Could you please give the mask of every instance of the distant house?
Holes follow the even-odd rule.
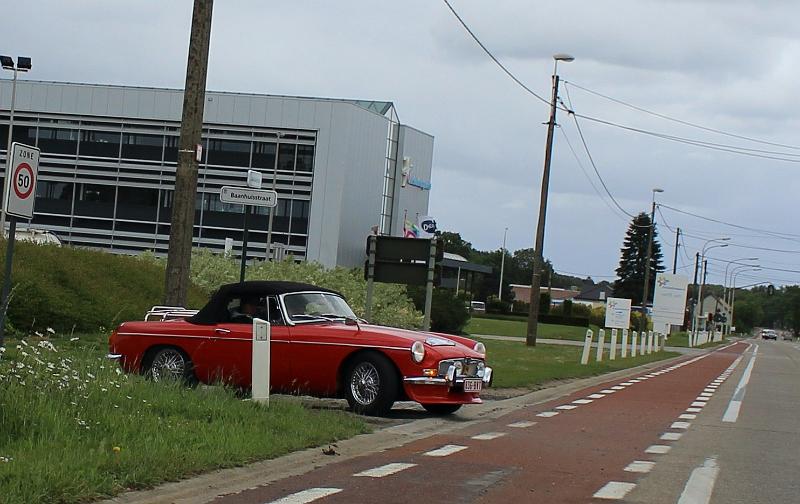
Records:
[[[729,325],[731,321],[731,306],[721,298],[712,294],[709,294],[703,297],[702,303],[697,306],[697,317],[703,321],[707,321],[710,314],[715,315],[718,313],[726,317],[727,321],[724,325]],[[718,330],[722,323],[722,322],[718,322],[714,324]],[[709,330],[712,325],[708,325]]]
[[[600,307],[604,307],[608,298],[613,296],[613,285],[609,282],[603,281],[597,284],[585,287],[578,295],[574,297],[574,301],[577,303],[588,305],[593,308]]]
[[[556,288],[540,287],[540,292],[543,294],[549,292],[551,297],[551,305],[556,305],[561,304],[566,300],[573,300],[581,292],[577,289],[570,289]],[[524,302],[528,302],[530,298],[531,285],[509,284],[515,296],[515,300]]]

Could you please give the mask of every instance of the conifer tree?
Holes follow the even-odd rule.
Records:
[[[614,297],[630,298],[634,304],[642,304],[647,248],[651,221],[650,216],[643,212],[634,218],[627,232],[621,252],[620,264],[616,271],[618,278],[614,284]],[[648,302],[652,302],[656,277],[656,273],[664,271],[662,263],[663,258],[658,240],[657,226],[653,228],[653,240],[650,264],[650,282]]]

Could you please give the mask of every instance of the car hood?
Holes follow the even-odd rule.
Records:
[[[383,326],[362,324],[360,327],[362,335],[369,336],[379,339],[384,343],[393,346],[406,346],[410,348],[415,341],[422,341],[428,348],[432,348],[444,358],[453,357],[463,357],[484,358],[484,356],[474,351],[473,347],[476,342],[468,338],[439,333],[409,330]]]

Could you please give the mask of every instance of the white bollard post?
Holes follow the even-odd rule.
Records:
[[[252,346],[252,358],[251,379],[252,397],[253,401],[261,402],[269,407],[270,377],[270,350],[271,332],[269,322],[258,318],[254,318],[252,332],[253,337]]]
[[[598,334],[598,342],[596,358],[597,363],[602,361],[605,339],[605,329],[599,329]]]
[[[652,353],[653,345],[653,331],[648,331],[647,342],[647,346],[646,350],[647,354],[651,354]]]
[[[609,358],[611,360],[616,360],[616,352],[618,333],[617,329],[612,329],[611,334],[611,338]]]
[[[633,331],[632,333],[631,348],[631,357],[636,357],[637,353],[637,349],[638,345],[637,341],[638,335],[637,331]]]
[[[688,340],[688,347],[693,347],[693,331],[690,329],[687,334]]]
[[[646,331],[642,331],[641,333],[640,331],[640,342],[639,355],[645,355],[646,351],[647,334]]]
[[[628,353],[628,347],[627,349],[628,341],[628,329],[622,329],[621,355],[621,358],[626,358]]]
[[[654,352],[658,352],[660,348],[660,335],[658,332],[654,332],[653,349]]]
[[[581,364],[585,365],[588,364],[593,336],[592,330],[587,330],[584,343],[584,346],[581,359]]]

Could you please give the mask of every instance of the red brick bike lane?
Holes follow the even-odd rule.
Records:
[[[609,482],[634,483],[642,474],[624,470],[633,461],[657,461],[659,455],[645,452],[654,445],[668,447],[674,442],[659,439],[666,432],[680,434],[683,430],[672,426],[707,386],[724,372],[749,345],[737,342],[713,352],[680,360],[670,364],[587,388],[555,400],[522,408],[500,418],[474,423],[463,429],[413,442],[401,447],[328,465],[302,474],[215,500],[224,504],[335,502],[417,503],[427,501],[442,502],[526,502],[583,503],[592,501],[594,494]]]

